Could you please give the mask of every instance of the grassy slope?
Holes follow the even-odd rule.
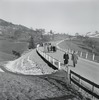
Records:
[[[55,34],[54,37],[54,41],[59,41],[67,38],[69,36],[65,34]]]
[[[16,75],[9,73],[0,73],[0,100],[37,100],[35,99],[40,100],[84,100],[80,93],[75,90],[76,89],[71,88],[69,84],[68,83],[66,76],[66,74],[63,70],[62,72],[57,72],[51,75],[39,76],[30,76]]]
[[[91,38],[91,39],[96,41],[99,42],[99,38],[93,38],[95,37]]]
[[[11,60],[15,59],[15,57],[12,53],[12,50],[14,50],[18,52],[22,53],[26,50],[27,50],[28,45],[26,44],[28,43],[21,42],[17,42],[5,40],[0,40],[0,61]]]
[[[62,48],[64,49],[68,48],[67,49],[69,48],[72,49],[76,51],[78,50],[81,51],[82,49],[77,46],[74,42],[70,41],[67,41],[67,40],[58,45]],[[87,50],[82,50],[85,51]]]
[[[0,51],[0,62],[3,61],[14,60],[16,57],[14,55],[6,53]]]
[[[15,50],[20,52],[21,53],[25,50],[27,49],[27,43],[16,42],[12,41],[11,42],[6,40],[0,40],[0,51],[12,54],[12,50]]]

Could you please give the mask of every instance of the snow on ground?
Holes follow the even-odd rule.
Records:
[[[27,75],[38,75],[49,74],[53,72],[53,69],[50,68],[43,62],[43,64],[39,63],[39,60],[42,58],[39,58],[38,53],[37,55],[36,50],[34,50],[32,51],[27,53],[21,57],[13,61],[9,61],[6,65],[5,63],[5,68],[10,71],[17,73],[21,73]],[[47,70],[43,68],[44,66],[47,67]],[[49,68],[50,70],[48,71]],[[38,61],[35,61],[36,60]]]
[[[5,72],[1,69],[0,67],[0,72]]]

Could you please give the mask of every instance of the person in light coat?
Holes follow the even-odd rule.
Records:
[[[78,57],[76,53],[75,52],[74,50],[71,58],[71,59],[73,62],[73,66],[75,67],[77,63]]]

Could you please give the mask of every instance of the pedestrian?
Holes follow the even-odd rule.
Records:
[[[68,64],[69,56],[65,51],[65,54],[63,56],[64,61],[64,65],[67,65]]]
[[[71,58],[71,59],[73,62],[73,66],[75,67],[77,63],[78,57],[75,52],[74,50]]]
[[[49,45],[47,45],[47,50],[49,53]]]
[[[53,51],[53,48],[51,44],[50,50]]]

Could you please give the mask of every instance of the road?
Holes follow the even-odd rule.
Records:
[[[99,63],[97,63],[84,59],[79,57],[78,63],[77,64],[75,68],[73,66],[71,59],[71,55],[69,55],[69,69],[70,69],[82,76],[86,78],[99,85]],[[61,51],[59,50],[58,49],[56,53],[48,53],[48,54],[57,59],[61,61],[62,63],[63,61],[63,54],[65,54]],[[57,43],[57,45],[62,42],[64,42],[64,40],[60,41]]]
[[[33,72],[32,72],[34,69],[32,71],[27,71],[23,69],[22,69],[25,65],[25,68],[27,68],[29,66],[33,66],[33,63],[31,62],[35,61],[37,64],[38,62],[41,68],[37,67],[35,69],[37,73],[34,74],[42,74],[47,73],[45,74],[53,72],[53,69],[49,68],[44,62],[45,61],[41,61],[43,60],[37,55],[36,50],[34,50],[30,52],[25,55],[24,55],[18,59],[10,62],[6,65],[6,69],[7,68],[13,71],[17,71],[21,69],[21,72],[23,73],[30,74],[30,73],[31,72],[32,75]],[[99,84],[99,76],[98,78],[99,74],[99,63],[97,63],[90,61],[84,59],[79,57],[78,63],[75,68],[71,65],[73,65],[71,59],[71,55],[69,55],[69,69],[73,70],[74,71],[84,77],[88,79],[97,84]],[[62,62],[63,62],[63,54],[65,54],[61,51],[59,50],[58,49],[56,53],[50,53],[48,54],[59,60]],[[58,43],[57,45],[62,42],[64,42],[63,40],[59,42]],[[4,72],[1,68],[0,71],[0,72]],[[36,58],[38,59],[35,59]],[[22,67],[19,67],[20,66]]]

